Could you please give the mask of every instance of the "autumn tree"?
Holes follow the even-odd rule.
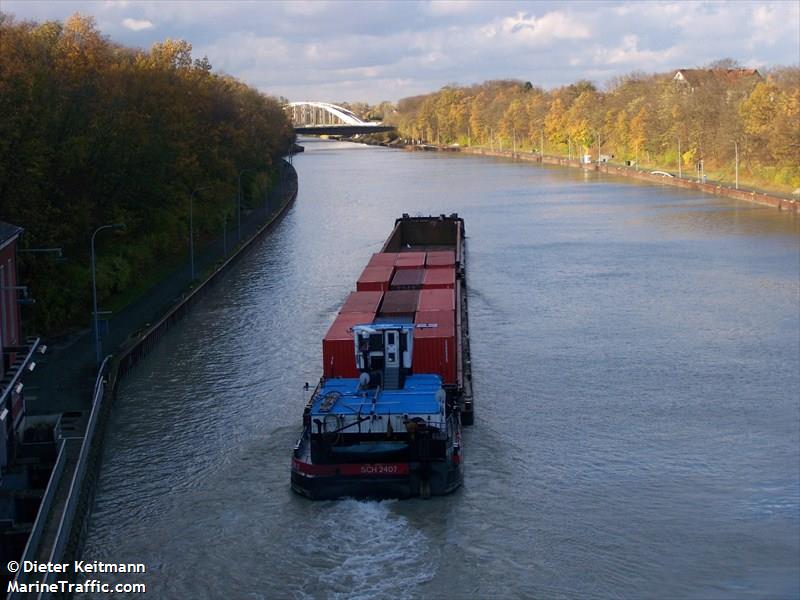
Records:
[[[213,189],[196,205],[195,226],[201,237],[215,234],[232,209],[238,171],[245,165],[253,170],[244,179],[246,190],[261,195],[255,184],[267,185],[269,173],[294,138],[292,128],[278,102],[229,77],[214,74],[207,58],[193,59],[191,44],[182,40],[166,40],[145,51],[121,47],[103,36],[92,18],[74,14],[63,23],[17,23],[8,15],[0,14],[0,187],[0,219],[26,227],[25,243],[35,246],[61,246],[67,259],[62,265],[40,261],[25,276],[38,300],[32,309],[40,331],[56,331],[84,319],[90,298],[88,240],[95,227],[110,222],[126,222],[126,235],[110,247],[100,247],[97,272],[101,301],[141,283],[141,274],[185,256],[189,193],[194,185],[205,184]]]

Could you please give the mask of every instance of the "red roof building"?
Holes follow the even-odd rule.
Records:
[[[691,91],[705,85],[712,84],[720,85],[724,88],[732,88],[740,85],[751,86],[761,81],[762,77],[757,69],[745,69],[741,68],[729,69],[718,68],[716,69],[681,69],[676,72],[673,78],[675,82],[689,87]]]

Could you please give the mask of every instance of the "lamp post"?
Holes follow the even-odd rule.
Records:
[[[98,233],[105,229],[124,229],[126,224],[109,224],[98,227],[93,233],[91,237],[91,259],[92,277],[93,299],[93,320],[96,354],[96,361],[98,365],[101,361],[101,357],[102,351],[98,323],[97,289],[96,282],[95,238]]]
[[[541,130],[540,135],[540,162],[542,162],[543,164],[544,150],[544,130]]]
[[[739,160],[738,145],[738,141],[734,141],[735,149],[735,189],[739,190]]]
[[[203,190],[209,189],[212,186],[201,186],[203,187],[198,187],[193,190],[190,195],[189,219],[190,229],[189,243],[190,255],[190,269],[191,281],[194,281],[195,277],[193,242],[193,201],[196,193]]]
[[[241,200],[242,196],[241,185],[241,178],[244,173],[248,171],[255,172],[256,170],[252,168],[244,168],[239,171],[238,178],[237,210],[237,240],[241,241]]]
[[[516,158],[516,128],[512,126],[512,157]]]
[[[599,165],[601,161],[600,157],[601,149],[601,143],[600,132],[596,131],[597,142],[598,154],[597,161],[598,165]]]
[[[681,146],[681,142],[679,137],[677,141],[678,143],[678,177],[682,179],[682,167]]]

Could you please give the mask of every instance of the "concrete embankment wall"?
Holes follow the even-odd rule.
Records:
[[[68,533],[69,537],[61,562],[69,562],[80,558],[83,542],[87,531],[102,460],[103,443],[107,426],[120,381],[136,364],[152,350],[167,331],[182,318],[199,299],[214,286],[231,267],[269,230],[280,221],[296,198],[298,190],[297,173],[287,162],[283,167],[289,170],[290,176],[278,209],[247,239],[235,250],[233,254],[165,312],[157,322],[132,338],[113,356],[107,371],[105,388],[99,408],[95,433],[89,443],[85,476],[74,493],[79,494],[75,516]]]
[[[459,151],[463,153],[508,158],[524,161],[577,168],[631,178],[655,184],[669,185],[749,202],[770,206],[780,210],[795,213],[800,212],[800,201],[776,196],[760,192],[742,190],[713,183],[701,183],[690,179],[653,175],[647,171],[643,171],[630,167],[606,163],[596,164],[583,164],[576,160],[554,156],[542,156],[536,153],[524,152],[513,152],[509,150],[495,150],[471,147],[457,148],[440,148],[447,151]],[[423,149],[438,150],[436,146],[427,146]],[[417,149],[418,147],[410,146],[406,149]]]

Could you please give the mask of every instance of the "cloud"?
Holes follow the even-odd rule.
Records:
[[[763,0],[742,0],[735,2],[682,2],[677,0],[564,2],[554,0],[393,2],[326,1],[258,2],[208,0],[203,2],[127,0],[53,2],[49,0],[2,0],[3,11],[22,19],[63,19],[75,12],[96,16],[103,33],[119,43],[144,47],[168,37],[189,40],[197,57],[206,55],[215,69],[231,74],[268,93],[298,99],[377,102],[436,90],[449,83],[471,84],[489,79],[516,78],[549,88],[588,78],[598,83],[636,70],[659,72],[705,64],[728,56],[748,65],[765,66],[800,63],[800,3]]]
[[[501,36],[521,42],[527,45],[546,45],[558,40],[583,39],[590,37],[590,30],[574,16],[568,16],[562,12],[549,12],[539,18],[519,11],[515,16],[503,18],[498,26],[494,24],[485,29],[489,37]]]
[[[752,14],[750,21],[752,28],[747,44],[751,50],[759,45],[773,46],[780,42],[782,37],[790,37],[800,29],[800,4],[793,2],[780,5],[763,4],[756,7]],[[795,54],[795,60],[799,59],[800,49]]]
[[[139,31],[149,29],[155,26],[150,20],[142,19],[125,18],[122,22],[122,24],[124,27],[133,31]]]
[[[673,46],[666,49],[650,50],[639,48],[639,37],[634,34],[628,34],[623,37],[621,44],[612,48],[600,47],[595,49],[592,54],[593,62],[597,64],[623,65],[634,69],[655,68],[663,68],[664,65],[672,63],[681,53],[679,47]]]
[[[328,3],[323,0],[293,0],[286,5],[286,12],[289,14],[298,15],[302,17],[307,17],[320,14],[326,12],[329,8]]]
[[[429,14],[435,16],[447,16],[463,14],[473,10],[475,3],[462,0],[435,0],[423,4],[423,10]]]

